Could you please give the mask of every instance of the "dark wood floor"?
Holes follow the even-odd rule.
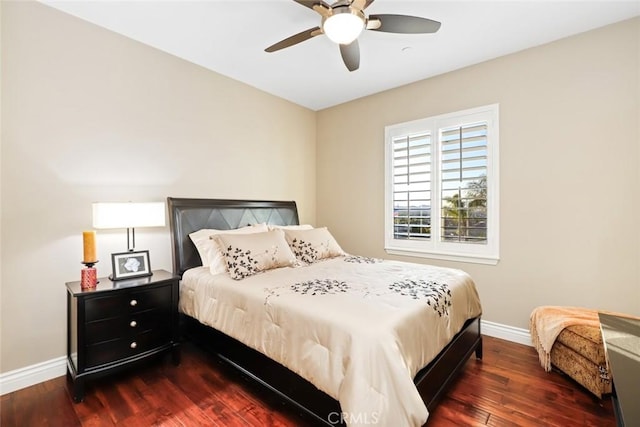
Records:
[[[82,404],[72,403],[66,378],[62,377],[2,396],[0,408],[2,427],[59,426],[228,426],[302,426],[310,424],[292,409],[283,405],[243,379],[225,365],[187,343],[183,346],[182,363],[176,368],[165,358],[143,368],[87,383],[87,396]],[[610,400],[599,401],[570,379],[557,372],[545,373],[538,363],[537,355],[532,348],[485,336],[483,361],[470,359],[463,373],[430,416],[427,427],[452,426],[616,426]]]

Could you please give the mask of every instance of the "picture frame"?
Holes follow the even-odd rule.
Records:
[[[144,250],[140,251],[131,251],[111,254],[112,262],[112,276],[109,278],[113,281],[116,281],[141,277],[150,276],[152,275],[148,250]]]

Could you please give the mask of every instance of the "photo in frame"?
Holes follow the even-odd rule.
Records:
[[[149,276],[152,274],[150,266],[149,255],[149,250],[144,250],[142,251],[132,251],[120,253],[114,253],[111,255],[112,259],[112,273],[111,280],[115,281],[140,277]]]

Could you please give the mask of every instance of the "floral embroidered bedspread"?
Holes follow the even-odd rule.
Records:
[[[207,268],[198,267],[185,272],[181,285],[180,304],[181,311],[261,352],[295,372],[338,401],[350,427],[375,424],[385,426],[421,426],[426,422],[428,411],[413,382],[413,378],[422,367],[429,363],[463,326],[466,320],[481,314],[481,306],[475,284],[467,273],[455,269],[353,256],[343,256],[300,267],[275,269],[237,281],[224,274],[212,275]]]

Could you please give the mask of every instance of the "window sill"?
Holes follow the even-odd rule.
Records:
[[[413,257],[436,259],[441,260],[463,262],[490,265],[498,265],[499,257],[494,257],[481,255],[448,253],[440,252],[421,252],[404,249],[390,248],[385,248],[385,250],[388,254],[395,255]]]

